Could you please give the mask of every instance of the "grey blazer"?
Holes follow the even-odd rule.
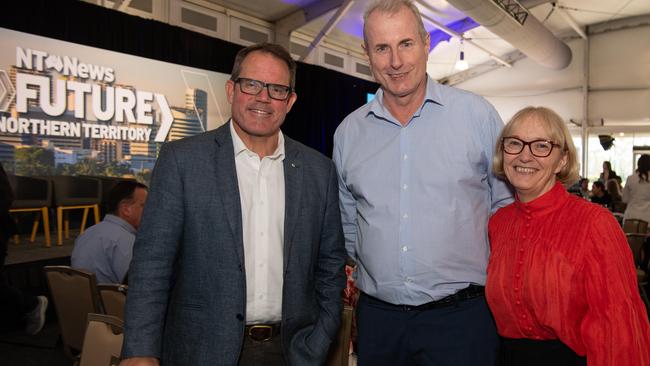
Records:
[[[218,129],[193,137],[165,144],[161,150],[153,174],[150,191],[135,244],[129,277],[123,357],[146,356],[160,357],[162,365],[237,365],[244,335],[246,299],[246,284],[242,235],[241,210],[232,140],[227,123]],[[284,267],[281,345],[288,365],[319,365],[324,363],[329,347],[339,328],[342,308],[342,291],[345,285],[344,261],[346,257],[339,212],[337,183],[334,164],[323,155],[285,136],[284,172],[285,176]]]

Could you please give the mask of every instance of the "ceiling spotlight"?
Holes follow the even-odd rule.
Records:
[[[460,49],[459,58],[455,64],[455,69],[462,71],[466,70],[470,67],[468,63],[465,59],[465,57],[463,49],[463,39],[461,36],[460,43]]]

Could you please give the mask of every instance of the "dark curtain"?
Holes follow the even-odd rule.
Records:
[[[22,0],[6,2],[0,16],[0,27],[104,49],[223,73],[230,73],[235,55],[242,46],[156,21],[145,19],[76,0]],[[298,99],[282,128],[287,135],[331,157],[332,140],[335,129],[345,116],[365,103],[367,93],[375,93],[377,84],[317,66],[299,63],[297,71],[297,84]]]

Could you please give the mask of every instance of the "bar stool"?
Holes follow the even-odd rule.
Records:
[[[30,239],[31,244],[35,241],[36,235],[41,217],[43,221],[43,229],[45,237],[45,246],[50,248],[51,244],[49,214],[49,208],[52,203],[52,183],[47,180],[34,177],[7,175],[15,197],[9,212],[11,213],[36,212],[36,216],[33,223]],[[19,243],[19,236],[17,233],[14,237],[14,242]]]
[[[65,230],[65,239],[69,238],[69,219],[67,211],[64,219],[64,211],[79,209],[84,209],[80,230],[81,234],[85,229],[88,216],[89,210],[93,208],[95,223],[99,223],[100,219],[99,206],[101,200],[102,194],[100,181],[97,178],[69,176],[52,176],[48,178],[53,182],[55,203],[57,211],[57,245],[61,246],[64,232]]]

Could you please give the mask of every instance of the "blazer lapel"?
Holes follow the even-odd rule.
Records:
[[[289,255],[293,241],[293,234],[299,214],[301,205],[301,190],[303,178],[303,174],[302,163],[299,152],[295,147],[292,140],[285,136],[285,158],[283,162],[284,167],[285,187],[285,209],[284,232],[284,246],[283,257],[284,271],[286,271],[288,263]]]
[[[216,152],[216,183],[221,196],[224,209],[228,212],[227,216],[227,220],[233,235],[235,248],[239,258],[242,268],[244,268],[244,256],[242,226],[242,220],[240,196],[236,171],[236,167],[234,157],[234,150],[230,130],[229,123],[227,123],[216,130],[215,141],[217,145]]]

